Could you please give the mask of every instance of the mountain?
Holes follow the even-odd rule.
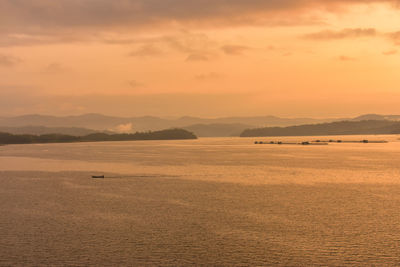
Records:
[[[344,121],[329,123],[283,127],[269,127],[254,129],[246,129],[241,135],[241,137],[256,137],[279,136],[312,136],[335,135],[369,134],[400,134],[400,122],[383,120],[366,120],[364,121]]]
[[[194,133],[199,137],[229,137],[240,136],[240,135],[244,130],[249,128],[251,127],[250,125],[242,124],[236,123],[238,124],[199,124],[191,125],[183,128]]]
[[[357,117],[351,120],[357,121],[370,120],[392,120],[396,121],[400,120],[400,115],[388,115],[370,114],[366,114]]]
[[[324,119],[302,118],[283,118],[272,116],[256,116],[254,117],[226,117],[220,118],[210,119],[191,117],[183,117],[176,120],[176,123],[182,124],[181,126],[189,125],[202,124],[239,124],[252,125],[257,127],[266,126],[287,126],[304,124],[309,123],[317,123],[333,121],[337,119]]]

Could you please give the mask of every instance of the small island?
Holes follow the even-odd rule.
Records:
[[[121,141],[128,141],[151,140],[178,140],[197,139],[197,136],[193,134],[193,133],[183,129],[166,129],[168,130],[141,132],[137,132],[132,134],[118,134],[96,133],[83,136],[77,136],[58,134],[32,135],[16,135],[8,133],[0,133],[0,145],[13,144],[31,144],[54,143],[62,143],[85,142]]]
[[[241,137],[261,137],[284,136],[317,136],[340,135],[365,135],[388,134],[400,134],[400,121],[376,120],[366,120],[364,121],[343,121],[328,123],[303,125],[284,127],[269,127],[252,129],[248,129],[242,132]]]

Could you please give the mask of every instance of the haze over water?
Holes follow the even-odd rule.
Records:
[[[163,141],[22,145],[0,146],[0,265],[227,265],[283,265],[288,266],[311,265],[400,265],[398,248],[400,237],[400,143],[397,136],[348,136],[344,137],[240,138],[222,138],[181,141]],[[327,146],[255,145],[254,140],[288,140],[303,141],[321,139],[366,140],[388,140],[392,142],[381,144],[331,144]],[[106,179],[91,179],[95,174],[106,174]]]

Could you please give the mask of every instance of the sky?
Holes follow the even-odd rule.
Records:
[[[0,0],[0,116],[12,116],[26,114],[71,115],[94,113],[122,116],[194,116],[209,117],[274,115],[285,117],[327,117],[354,116],[367,113],[400,114],[400,0],[56,0]]]

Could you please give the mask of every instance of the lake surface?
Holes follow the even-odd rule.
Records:
[[[400,264],[400,145],[399,136],[347,136],[341,137],[239,138],[215,138],[180,141],[150,141],[0,146],[0,266],[20,265],[85,266],[89,265],[172,266],[203,265],[220,266],[263,266],[267,265],[286,266],[341,266],[345,265],[392,266]],[[255,145],[253,141],[308,141],[316,139],[368,140],[387,140],[391,142],[377,144],[347,143],[334,143],[326,146],[272,145]],[[91,179],[92,175],[103,175],[106,179]]]

